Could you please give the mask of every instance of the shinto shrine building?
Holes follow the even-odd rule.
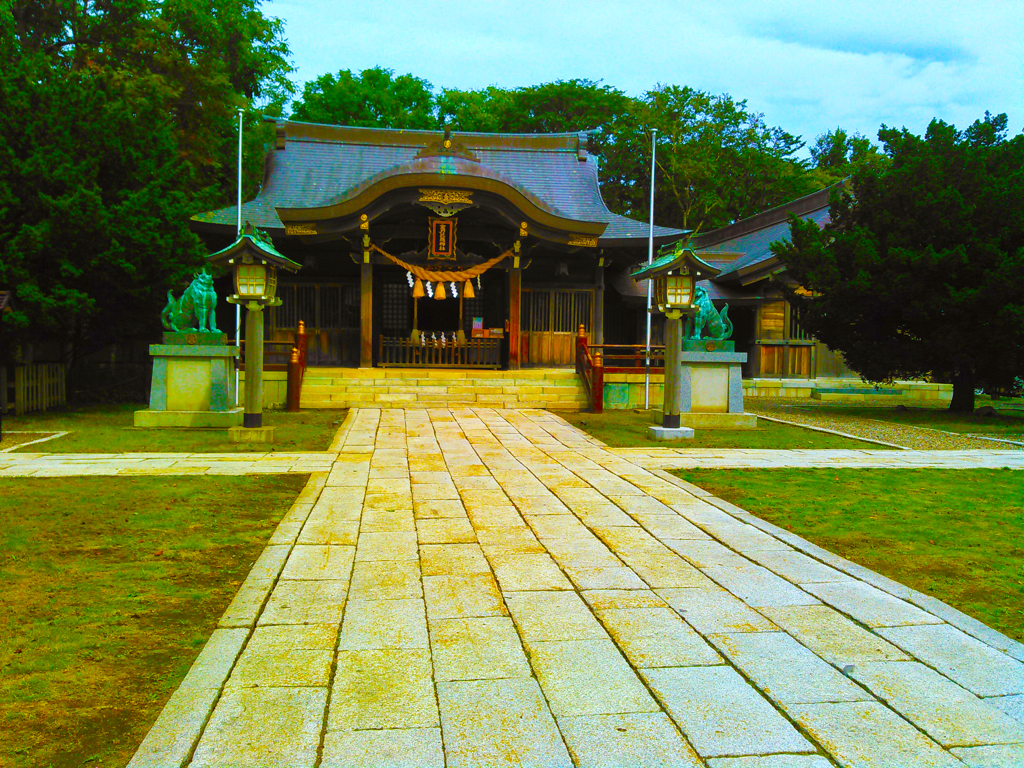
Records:
[[[648,224],[612,213],[603,202],[598,185],[598,165],[582,133],[530,135],[457,133],[341,127],[277,120],[276,143],[267,156],[259,195],[243,205],[242,220],[268,232],[280,252],[303,266],[296,276],[283,276],[278,292],[284,304],[267,314],[267,339],[288,338],[302,319],[309,338],[308,364],[337,367],[428,366],[509,368],[572,365],[575,335],[581,324],[593,342],[636,342],[644,308],[606,284],[610,269],[620,272],[647,258]],[[193,217],[193,226],[215,250],[236,238],[236,209],[229,207]],[[681,239],[683,230],[655,226],[654,247]]]

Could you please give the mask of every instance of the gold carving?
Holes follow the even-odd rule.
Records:
[[[285,229],[286,235],[294,236],[309,235],[316,235],[317,233],[316,225],[311,223],[307,223],[305,224],[300,224],[286,225]]]
[[[444,218],[449,218],[465,208],[473,205],[472,196],[472,191],[440,189],[420,189],[421,197],[418,202]]]
[[[428,202],[434,202],[443,204],[460,203],[468,205],[474,204],[471,198],[473,192],[469,191],[442,189],[420,189],[421,197],[419,202],[423,203]]]
[[[568,241],[568,245],[573,246],[593,247],[597,247],[598,243],[598,238],[578,235],[572,235]]]

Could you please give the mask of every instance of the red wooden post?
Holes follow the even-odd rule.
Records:
[[[585,356],[587,351],[587,339],[584,325],[580,324],[578,328],[578,332],[576,340],[576,373],[584,373],[583,366],[581,360],[581,356]]]
[[[305,325],[303,321],[299,319],[296,337],[296,347],[298,351],[298,359],[301,370],[304,374],[307,366],[308,345]]]
[[[296,412],[300,411],[300,396],[302,376],[303,374],[300,361],[298,349],[293,346],[287,368],[287,381],[286,410],[289,412]]]
[[[593,413],[601,414],[603,410],[604,363],[601,351],[594,352],[591,385],[591,409]]]

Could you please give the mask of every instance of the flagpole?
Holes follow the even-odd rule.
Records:
[[[647,284],[647,303],[646,336],[644,406],[646,411],[649,407],[651,330],[651,317],[653,281],[648,277]],[[651,142],[652,150],[650,197],[649,235],[648,252],[648,266],[653,262],[654,195],[655,185],[655,154],[656,146],[655,141],[657,132],[657,128],[652,128],[652,138]]]
[[[243,118],[243,108],[238,108],[238,142],[237,165],[236,239],[242,235],[242,155],[243,145],[242,140]],[[236,348],[240,350],[241,330],[241,317],[240,304],[236,304],[236,323],[235,336]],[[241,404],[239,396],[239,369],[236,364],[235,378],[236,406]]]

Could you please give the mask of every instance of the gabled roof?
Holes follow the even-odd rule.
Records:
[[[597,159],[586,151],[586,135],[578,133],[534,134],[490,134],[360,128],[277,121],[277,144],[267,157],[262,188],[255,199],[243,204],[243,217],[274,235],[285,235],[283,216],[290,219],[298,209],[343,210],[347,201],[353,201],[384,180],[407,175],[411,185],[429,177],[439,184],[458,184],[457,179],[486,179],[511,191],[548,216],[579,223],[580,229],[597,235],[600,246],[627,246],[646,243],[649,224],[611,213],[600,196]],[[192,217],[198,228],[233,229],[237,217],[234,205]],[[681,237],[685,231],[655,226],[654,237],[659,244]],[[458,150],[431,150],[449,138]]]
[[[8,291],[0,291],[0,312],[11,311],[10,301],[11,303],[12,292]]]
[[[715,282],[737,282],[744,285],[763,279],[784,266],[770,251],[770,243],[779,240],[788,240],[790,235],[789,216],[793,215],[813,221],[821,227],[830,222],[829,201],[832,191],[842,187],[844,181],[778,207],[732,224],[697,236],[692,244],[708,262],[723,269]],[[721,258],[715,259],[715,253],[721,253]]]

